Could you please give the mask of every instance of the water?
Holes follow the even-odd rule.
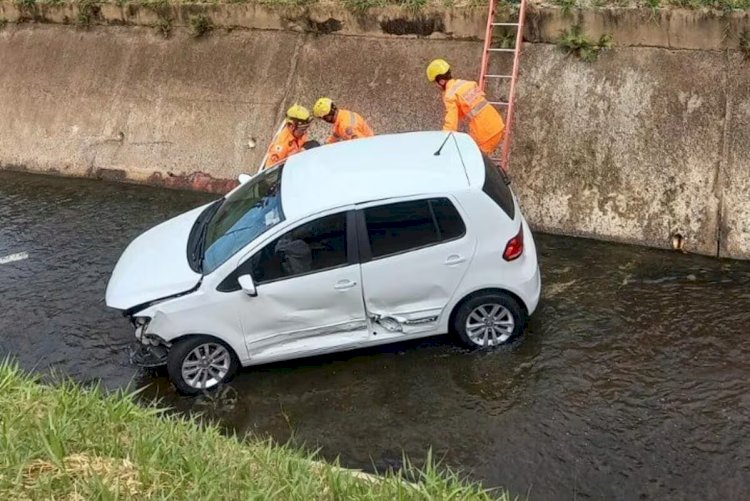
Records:
[[[340,457],[343,465],[371,470],[400,466],[403,451],[418,464],[430,449],[443,463],[491,486],[503,486],[532,499],[743,499],[750,493],[750,264],[585,240],[537,235],[544,286],[543,301],[523,338],[495,352],[467,352],[445,337],[243,370],[223,396],[213,399],[179,397],[163,376],[140,371],[128,365],[126,350],[134,335],[127,321],[102,303],[107,279],[121,251],[134,236],[164,219],[212,199],[207,195],[90,181],[53,178],[0,172],[0,257],[26,251],[28,259],[0,265],[0,355],[13,354],[25,368],[68,375],[82,382],[100,381],[109,388],[150,385],[143,398],[161,398],[180,412],[205,412],[229,430],[255,433],[319,448],[326,458]]]

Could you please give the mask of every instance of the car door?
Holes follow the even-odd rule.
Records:
[[[466,272],[475,252],[475,239],[467,230],[463,219],[455,203],[446,196],[427,199],[413,200],[362,207],[358,212],[358,230],[362,265],[365,305],[374,330],[380,329],[382,333],[408,334],[435,330],[440,317]]]
[[[346,211],[320,217],[292,228],[263,246],[238,267],[220,286],[236,288],[237,277],[249,273],[255,283],[256,295],[252,297],[240,290],[233,291],[250,358],[281,359],[334,350],[368,339],[368,326],[363,303],[360,267],[357,258],[354,212]]]

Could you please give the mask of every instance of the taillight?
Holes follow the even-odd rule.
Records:
[[[524,247],[523,234],[523,225],[521,225],[519,232],[517,235],[510,239],[506,245],[503,255],[503,258],[507,261],[512,261],[518,258],[522,255]]]

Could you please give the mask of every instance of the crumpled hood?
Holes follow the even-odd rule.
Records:
[[[197,285],[201,278],[201,274],[194,271],[190,268],[187,257],[187,242],[192,226],[207,205],[195,209],[164,222],[140,235],[130,243],[121,256],[114,269],[106,290],[106,303],[109,307],[125,310],[144,303],[188,291]]]

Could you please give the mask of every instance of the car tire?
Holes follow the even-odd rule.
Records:
[[[214,389],[227,382],[233,377],[239,366],[239,362],[232,348],[222,341],[210,336],[199,335],[189,337],[176,342],[169,351],[167,357],[167,370],[170,380],[176,388],[178,392],[184,395],[194,395]]]
[[[475,296],[464,302],[457,311],[452,326],[463,345],[472,348],[493,348],[506,343],[522,333],[525,327],[527,318],[526,312],[516,299],[508,294],[499,292],[493,292]]]

